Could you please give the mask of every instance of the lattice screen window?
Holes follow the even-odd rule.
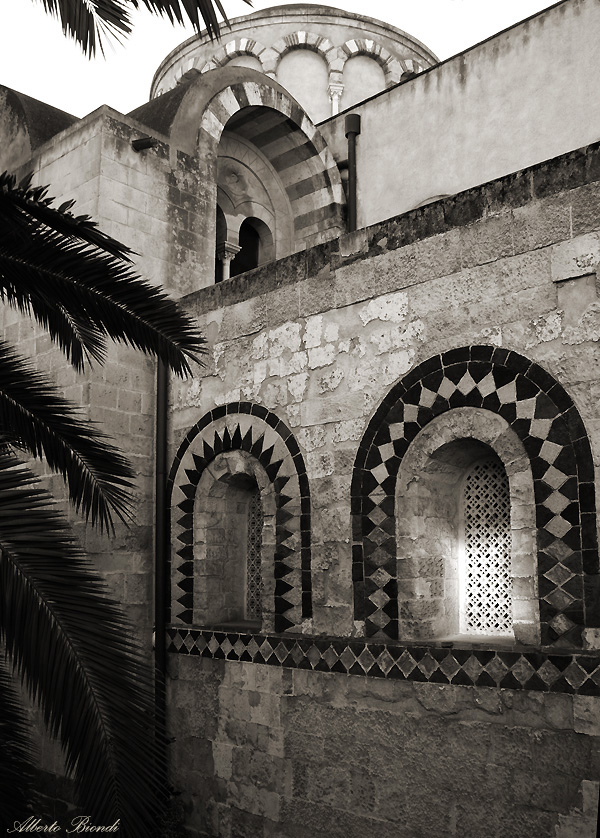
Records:
[[[503,465],[495,458],[474,463],[467,476],[464,486],[464,548],[462,630],[468,633],[487,634],[510,634],[512,630],[510,559],[511,532],[510,527],[510,500],[508,479]]]
[[[260,620],[262,616],[262,586],[261,563],[263,519],[263,512],[260,491],[257,486],[251,493],[248,509],[247,563],[246,574],[246,620]]]

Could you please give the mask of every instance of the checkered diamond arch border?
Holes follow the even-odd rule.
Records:
[[[246,402],[235,402],[210,410],[190,429],[176,454],[168,479],[169,502],[174,513],[171,537],[175,565],[171,569],[172,591],[170,620],[189,625],[201,623],[201,616],[194,613],[194,505],[197,488],[204,470],[220,453],[237,450],[246,451],[260,462],[274,487],[276,500],[275,526],[276,530],[274,611],[276,631],[281,632],[297,627],[301,620],[312,616],[311,570],[310,497],[306,468],[298,444],[291,431],[277,416],[262,406]]]
[[[543,645],[580,646],[583,626],[600,626],[600,591],[593,460],[589,440],[577,408],[562,386],[540,366],[517,353],[493,346],[472,346],[452,350],[424,361],[392,388],[372,418],[360,444],[354,467],[351,492],[352,516],[354,599],[355,619],[365,621],[366,636],[398,639],[398,590],[396,573],[395,496],[398,469],[413,438],[435,417],[454,408],[471,407],[487,409],[504,417],[522,442],[531,464],[536,504],[537,549],[541,635]]]

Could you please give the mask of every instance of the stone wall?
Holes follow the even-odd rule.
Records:
[[[480,838],[484,834],[493,838],[593,838],[600,772],[596,699],[484,688],[381,680],[224,661],[211,661],[178,655],[172,658],[171,724],[174,734],[174,784],[183,791],[189,834],[225,838],[395,838],[400,834],[412,838]]]
[[[398,640],[378,611],[361,611],[361,583],[368,589],[368,560],[355,561],[362,535],[353,534],[355,471],[370,427],[396,404],[399,378],[408,388],[435,372],[434,358],[442,357],[444,369],[463,364],[444,411],[492,410],[488,439],[494,439],[493,421],[503,416],[503,387],[512,392],[514,416],[508,419],[538,477],[527,438],[552,426],[527,400],[516,371],[473,399],[477,366],[496,357],[505,370],[516,364],[556,398],[564,392],[573,423],[582,422],[589,444],[575,446],[590,463],[598,464],[597,361],[598,166],[599,146],[595,145],[309,250],[185,298],[184,303],[199,320],[212,346],[202,378],[172,386],[174,521],[173,567],[183,576],[197,507],[202,473],[222,450],[253,451],[273,481],[276,474],[305,474],[310,515],[310,588],[305,588],[305,564],[275,555],[275,619],[289,614],[293,624],[278,635],[202,627],[201,609],[189,617],[176,612],[169,634],[172,674],[169,705],[174,783],[182,791],[191,835],[295,838],[344,835],[466,836],[486,835],[561,838],[594,835],[598,775],[600,661],[596,647],[596,568],[567,558],[569,584],[549,587],[544,549],[554,552],[537,517],[538,570],[516,582],[542,620],[542,647],[530,636],[495,641],[423,639],[407,647],[401,626]],[[518,484],[515,526],[530,538],[534,513],[531,488],[519,478],[524,453],[506,437],[497,452]],[[302,569],[302,594],[311,593],[310,609],[295,616],[299,600],[276,580],[293,580]],[[425,413],[440,395],[422,386],[412,422],[430,422]],[[534,541],[521,540],[522,560],[536,564]],[[389,605],[379,606],[394,622],[389,576],[382,581]],[[381,459],[366,465],[361,480],[385,467]],[[197,562],[181,590],[193,591]],[[485,434],[473,419],[466,420],[476,438]],[[277,453],[275,433],[289,446]],[[585,594],[573,592],[584,577]],[[175,574],[173,603],[180,601]]]

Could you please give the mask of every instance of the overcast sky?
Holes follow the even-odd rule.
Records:
[[[194,32],[191,28],[173,27],[166,21],[143,12],[134,15],[135,32],[123,46],[110,45],[105,59],[87,60],[73,42],[63,38],[58,22],[44,13],[40,0],[0,0],[0,83],[81,117],[104,103],[125,114],[147,100],[153,73],[166,55]],[[352,12],[361,13],[389,22],[425,43],[441,59],[447,58],[533,14],[555,4],[544,0],[368,0],[340,0],[330,5]],[[233,18],[252,11],[242,0],[222,0],[229,17]],[[276,5],[288,5],[292,0],[275,3],[268,0],[254,0],[253,9],[260,10]]]

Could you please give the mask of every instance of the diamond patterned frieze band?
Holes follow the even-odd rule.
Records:
[[[398,638],[398,615],[396,569],[396,519],[395,492],[399,468],[413,438],[435,417],[454,408],[475,407],[499,414],[520,438],[530,462],[535,492],[540,619],[542,645],[580,646],[583,626],[600,626],[598,558],[593,461],[589,442],[582,420],[571,398],[549,373],[519,354],[492,346],[473,346],[452,350],[423,362],[392,388],[374,415],[359,446],[352,478],[353,556],[353,577],[355,589],[355,619],[365,621],[367,637]]]
[[[190,625],[203,622],[203,616],[195,600],[194,576],[199,558],[195,553],[194,508],[198,486],[203,474],[220,455],[235,451],[244,452],[259,462],[274,491],[276,508],[274,522],[275,535],[274,568],[274,626],[276,631],[286,631],[312,615],[310,519],[311,508],[308,482],[304,460],[293,434],[277,416],[261,406],[244,402],[237,402],[211,410],[189,431],[179,448],[170,472],[168,486],[172,511],[172,541],[175,558],[171,568],[172,601],[171,619]]]
[[[321,672],[452,685],[502,688],[595,696],[600,695],[600,656],[596,654],[564,654],[549,652],[523,652],[435,646],[408,646],[392,642],[378,643],[366,640],[296,636],[292,634],[266,635],[184,628],[172,626],[168,631],[168,652],[199,656],[217,660],[242,661]]]

